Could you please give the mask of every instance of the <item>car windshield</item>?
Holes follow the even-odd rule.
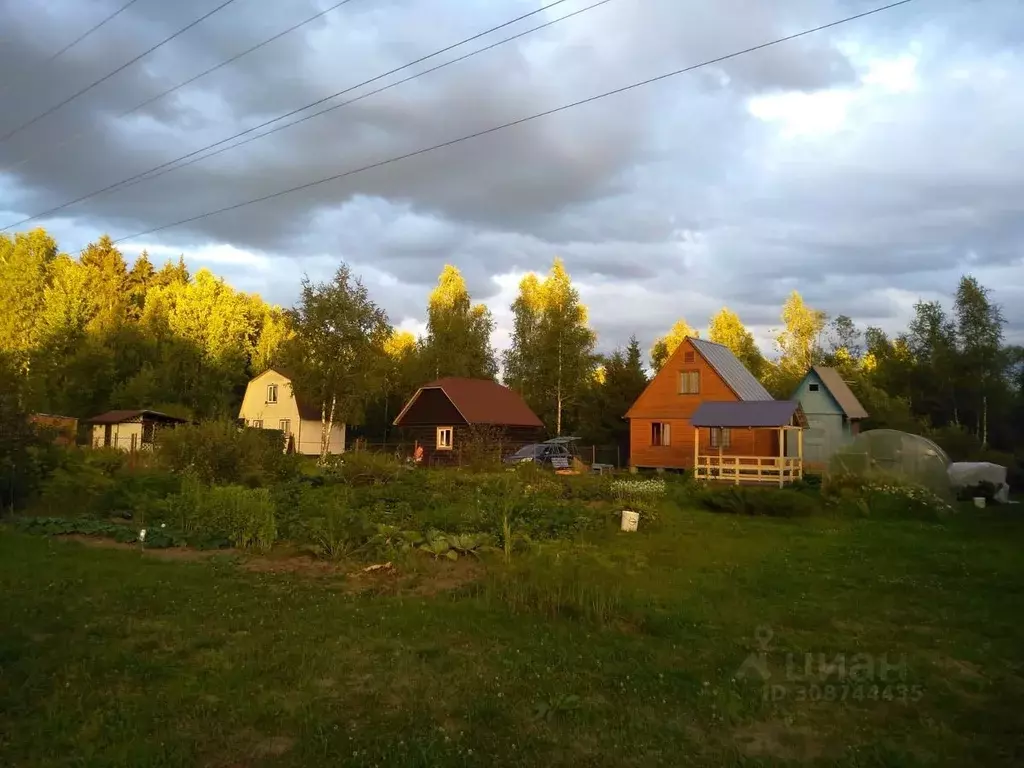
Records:
[[[527,445],[523,447],[512,456],[515,458],[524,458],[535,457],[543,454],[545,446],[538,444],[534,444],[530,445]]]

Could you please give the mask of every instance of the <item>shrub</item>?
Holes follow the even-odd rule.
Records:
[[[640,513],[641,517],[649,522],[654,521],[659,504],[666,494],[666,482],[661,479],[623,479],[612,482],[611,489],[617,500],[627,509]]]
[[[317,556],[329,559],[336,559],[352,554],[367,544],[374,533],[363,514],[349,503],[349,494],[336,488],[304,494],[299,529],[308,548]]]
[[[944,500],[929,490],[880,473],[868,475],[840,474],[829,476],[823,485],[822,494],[828,503],[841,511],[857,515],[884,518],[940,519],[953,512],[953,508]]]
[[[753,516],[788,517],[808,516],[818,510],[814,500],[799,492],[788,489],[753,487],[746,486],[720,486],[706,488],[696,496],[697,502],[706,509],[717,512]]]
[[[161,432],[157,456],[164,465],[175,471],[191,471],[200,479],[209,483],[239,484],[251,487],[266,486],[294,475],[298,472],[298,457],[283,453],[284,439],[281,431],[243,428],[230,421],[209,421],[194,425],[182,425],[174,429]]]
[[[407,467],[390,454],[366,451],[347,452],[339,456],[330,457],[323,469],[325,480],[337,482],[343,482],[354,486],[385,485],[410,472]]]
[[[207,486],[196,475],[189,473],[182,478],[180,492],[168,499],[167,510],[176,526],[190,537],[198,536],[209,542],[224,538],[236,547],[264,551],[270,548],[277,539],[276,517],[273,502],[268,489],[251,489],[238,486]]]

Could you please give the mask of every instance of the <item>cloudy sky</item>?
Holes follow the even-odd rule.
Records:
[[[397,325],[421,328],[426,295],[444,263],[455,263],[498,318],[497,346],[507,344],[508,311],[519,277],[562,256],[589,307],[604,350],[637,335],[645,347],[681,315],[700,328],[722,304],[738,311],[767,351],[783,297],[795,287],[814,306],[894,331],[904,327],[915,299],[947,298],[966,270],[993,288],[1019,342],[1024,333],[1024,4],[1017,0],[917,0],[905,6],[476,139],[235,210],[133,238],[122,245],[129,258],[145,247],[157,258],[183,253],[192,268],[209,267],[237,287],[291,305],[302,275],[326,279],[343,258],[360,274]],[[398,156],[883,5],[883,0],[610,0],[605,4],[429,74],[149,181],[100,194],[16,228],[44,225],[69,252],[105,232],[120,238]],[[546,5],[554,0],[352,0],[284,37],[126,116],[134,107],[338,2],[331,0],[237,0],[78,98],[0,142],[0,227],[5,227],[203,148]],[[0,0],[0,136],[6,135],[217,7],[224,0],[140,0],[53,62],[50,57],[127,0]],[[588,6],[596,0],[565,0],[500,31],[319,105],[329,107]]]

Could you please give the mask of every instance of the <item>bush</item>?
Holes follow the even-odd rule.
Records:
[[[385,485],[412,471],[390,454],[365,451],[347,452],[339,456],[330,457],[323,470],[325,479],[329,482],[342,482],[354,486]]]
[[[700,505],[709,510],[723,513],[753,516],[786,517],[798,517],[812,515],[818,508],[813,499],[797,491],[788,489],[742,486],[720,486],[707,488],[697,494],[696,499]]]
[[[230,421],[209,421],[194,425],[183,425],[161,432],[158,450],[158,456],[163,465],[177,472],[190,471],[203,481],[210,483],[239,484],[249,487],[263,487],[297,474],[299,457],[284,453],[284,435],[278,430],[242,428]]]
[[[652,523],[656,518],[656,512],[659,504],[666,494],[666,482],[662,479],[627,479],[612,481],[611,489],[617,501],[621,504],[623,509],[627,509],[640,513],[641,518]]]
[[[828,503],[841,511],[859,516],[898,519],[921,519],[930,520],[943,518],[954,511],[948,503],[929,490],[880,473],[868,475],[838,474],[828,476],[822,488],[822,494]]]
[[[207,486],[193,474],[187,474],[182,480],[180,492],[168,500],[167,509],[177,526],[188,536],[197,535],[207,540],[227,539],[234,546],[245,549],[268,550],[277,539],[276,515],[273,502],[267,489],[251,489],[238,486]]]

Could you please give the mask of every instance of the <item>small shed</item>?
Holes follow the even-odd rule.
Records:
[[[807,373],[794,392],[792,398],[800,403],[809,423],[805,435],[804,456],[808,465],[825,466],[836,451],[852,442],[860,430],[860,422],[869,416],[838,370],[829,367],[814,366]],[[789,453],[795,453],[795,444],[789,446]]]
[[[138,410],[113,410],[86,420],[92,427],[91,446],[96,447],[110,447],[129,452],[152,450],[160,429],[169,428],[185,423],[187,420],[152,410],[142,409]]]
[[[494,448],[503,454],[515,451],[524,445],[541,441],[545,433],[544,425],[519,394],[491,380],[453,377],[447,377],[424,385],[413,395],[393,422],[402,432],[404,439],[422,448],[425,461],[430,464],[457,463],[463,450],[474,437],[483,435],[499,444]]]
[[[723,401],[702,403],[689,419],[694,429],[694,479],[723,481],[736,483],[769,483],[781,486],[803,477],[803,432],[807,422],[799,403],[795,401]],[[751,455],[731,455],[724,452],[725,435],[741,431],[762,433],[766,439],[749,441],[749,444],[766,448]],[[787,435],[796,437],[797,456],[786,456]],[[701,451],[701,429],[708,430],[710,434],[709,447]]]
[[[52,435],[54,444],[64,446],[74,445],[76,440],[78,425],[78,419],[74,417],[51,414],[37,413],[30,417],[30,422]]]

